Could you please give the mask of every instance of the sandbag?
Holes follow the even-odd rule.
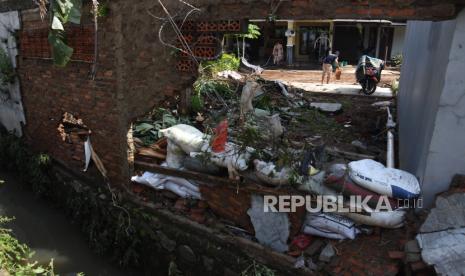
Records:
[[[390,197],[404,199],[409,199],[418,197],[420,193],[420,188],[419,183],[415,176],[407,172],[392,168],[387,168],[382,164],[370,159],[366,159],[349,163],[349,174],[352,180],[361,186],[372,191],[382,195],[386,195]]]
[[[163,136],[174,142],[178,146],[187,154],[198,151],[207,143],[208,144],[209,137],[194,127],[189,125],[179,124],[172,127],[166,129],[160,130]]]
[[[360,230],[356,228],[355,223],[351,220],[345,217],[336,214],[324,213],[308,213],[304,225],[304,233],[312,235],[317,235],[323,237],[335,239],[354,239],[359,232],[360,234]]]
[[[130,179],[133,181],[151,187],[155,189],[160,190],[165,189],[171,191],[179,196],[184,198],[188,198],[201,199],[200,189],[196,183],[192,181],[186,179],[175,177],[158,174],[146,172],[141,176],[135,176]],[[162,166],[167,166],[166,163]]]
[[[229,142],[226,145],[224,152],[217,153],[212,151],[211,147],[206,143],[202,149],[202,152],[192,152],[190,156],[194,158],[201,155],[209,156],[211,161],[218,166],[226,168],[233,168],[240,171],[245,171],[248,167],[248,163],[250,159],[251,155],[255,150],[249,147],[244,150],[242,150],[239,146]]]
[[[360,196],[363,201],[366,197],[371,197],[367,203],[371,208],[376,208],[380,200],[380,195],[355,184],[348,175],[341,175],[338,173],[334,173],[336,174],[331,174],[326,178],[325,183],[326,186],[342,194],[347,197],[354,196]],[[398,208],[398,204],[397,200],[391,198],[387,198],[392,209]],[[382,203],[383,204],[387,203],[384,200]]]
[[[254,160],[255,169],[255,173],[258,179],[262,181],[267,184],[273,185],[274,186],[289,185],[290,169],[288,168],[283,168],[279,171],[277,171],[276,167],[273,163],[269,163],[258,160]]]
[[[168,139],[167,152],[166,161],[167,167],[178,169],[182,168],[183,166],[184,160],[186,156],[185,152],[174,142],[170,139]]]
[[[343,215],[351,219],[357,223],[362,224],[381,227],[386,228],[399,228],[403,226],[405,221],[406,211],[404,210],[398,209],[393,211],[374,212],[368,213],[340,213]]]

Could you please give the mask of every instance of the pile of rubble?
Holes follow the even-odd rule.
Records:
[[[322,237],[332,240],[355,239],[359,234],[366,235],[373,232],[373,227],[398,228],[404,225],[406,211],[400,208],[397,199],[413,199],[420,193],[418,182],[411,174],[383,166],[385,151],[384,126],[378,119],[371,130],[358,131],[353,122],[357,120],[363,120],[346,115],[344,110],[353,108],[351,102],[318,101],[311,95],[287,87],[279,82],[269,82],[253,76],[243,76],[226,72],[221,76],[234,78],[227,80],[237,90],[228,95],[203,95],[204,109],[185,117],[177,113],[178,107],[155,112],[135,125],[136,162],[150,163],[156,170],[143,172],[131,178],[134,182],[159,190],[167,190],[176,195],[172,201],[175,209],[191,212],[191,216],[196,222],[207,223],[212,219],[223,220],[232,234],[243,235],[277,251],[298,257],[296,265],[312,270],[322,267],[314,263],[327,263],[335,254],[335,247],[329,242],[318,246],[311,242],[313,237]],[[317,213],[306,212],[302,206],[294,213],[265,213],[263,195],[312,195],[312,204],[319,204],[317,195],[333,196],[338,205],[349,208],[351,212]],[[359,196],[364,200],[368,199],[368,208],[355,204],[348,200],[348,196]],[[386,113],[376,105],[392,105],[388,102],[370,106],[372,112],[379,117]],[[381,197],[389,210],[374,212]],[[164,201],[157,197],[150,200]],[[208,218],[203,216],[209,209]],[[186,205],[186,200],[195,202]]]

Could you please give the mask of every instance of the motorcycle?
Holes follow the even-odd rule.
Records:
[[[377,84],[381,81],[381,73],[385,66],[384,61],[376,58],[370,57],[365,55],[360,58],[356,71],[356,77],[357,81],[362,87],[362,92],[367,95],[371,95],[375,92],[377,88]]]

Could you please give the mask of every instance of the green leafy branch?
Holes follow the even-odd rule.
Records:
[[[52,57],[54,61],[54,64],[60,67],[64,67],[71,59],[74,50],[66,44],[65,30],[64,26],[69,22],[76,24],[80,24],[81,18],[82,0],[55,0],[50,4],[52,5],[51,12],[52,10],[51,19],[51,29],[49,33],[48,39],[52,49]]]

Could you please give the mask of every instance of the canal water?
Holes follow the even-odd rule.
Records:
[[[14,175],[0,171],[0,216],[16,217],[14,221],[7,226],[12,229],[15,235],[21,242],[25,243],[35,251],[35,260],[42,264],[48,264],[51,258],[54,258],[55,272],[61,275],[72,275],[78,272],[83,272],[87,276],[106,276],[137,275],[137,274],[122,270],[104,258],[93,253],[90,249],[83,235],[79,230],[79,226],[69,222],[62,211],[52,206],[40,198],[36,198],[28,188],[19,184]]]

